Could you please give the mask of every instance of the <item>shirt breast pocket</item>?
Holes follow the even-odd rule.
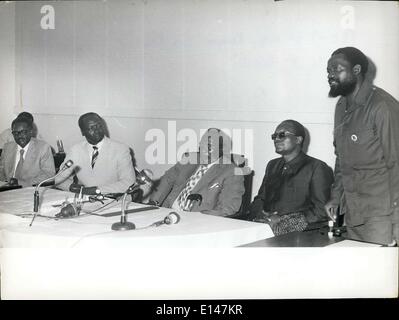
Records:
[[[361,128],[352,131],[348,131],[346,137],[346,152],[352,160],[354,166],[360,166],[372,164],[376,162],[378,158],[381,158],[382,154],[380,149],[380,145],[378,137],[374,129],[369,127]]]

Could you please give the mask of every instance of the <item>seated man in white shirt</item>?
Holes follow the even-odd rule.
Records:
[[[25,117],[17,117],[12,123],[12,134],[15,140],[5,144],[0,159],[0,181],[8,181],[10,185],[20,185],[24,187],[31,186],[55,175],[54,161],[50,145],[43,141],[33,138],[33,124],[31,120]]]
[[[135,174],[128,146],[112,140],[105,136],[106,129],[104,120],[96,113],[91,112],[85,114],[80,117],[78,123],[82,134],[85,138],[85,140],[73,146],[66,154],[64,163],[69,160],[73,161],[74,165],[63,172],[57,177],[55,182],[56,186],[64,190],[69,190],[75,192],[81,188],[84,188],[83,193],[90,194],[103,193],[124,193],[135,180]],[[63,164],[59,167],[63,168]]]
[[[231,143],[229,137],[223,133],[220,129],[212,128],[205,133],[201,139],[198,152],[185,154],[182,160],[167,171],[161,179],[160,183],[156,190],[150,197],[150,203],[179,210],[192,211],[199,211],[203,213],[222,216],[230,216],[239,211],[241,204],[244,191],[244,177],[240,174],[241,169],[231,162],[231,155],[230,151]],[[200,197],[201,201],[190,201],[189,196],[194,194]]]

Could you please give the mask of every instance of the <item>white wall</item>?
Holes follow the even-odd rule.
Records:
[[[15,102],[15,27],[14,23],[15,15],[15,3],[6,3],[3,1],[0,2],[0,132],[9,127],[18,110],[14,110]]]
[[[145,151],[152,143],[144,139],[149,130],[158,128],[167,133],[168,121],[176,121],[177,130],[191,128],[198,132],[209,127],[251,130],[254,142],[247,149],[235,150],[248,156],[255,172],[254,194],[259,187],[267,161],[275,157],[270,135],[281,120],[292,118],[301,121],[309,130],[311,137],[309,153],[333,166],[332,125],[335,100],[327,97],[328,89],[326,71],[327,60],[334,49],[349,45],[358,47],[370,57],[377,67],[376,83],[399,99],[399,86],[397,72],[399,68],[399,12],[395,3],[377,2],[335,2],[236,0],[191,0],[161,1],[139,1],[19,2],[16,6],[16,106],[33,111],[41,135],[54,146],[56,138],[62,138],[66,148],[81,139],[77,124],[78,114],[94,110],[105,116],[112,137],[134,147],[139,168],[150,167],[158,178],[174,161],[161,165],[149,165],[145,158]],[[55,30],[40,29],[41,7],[50,3],[55,9]]]

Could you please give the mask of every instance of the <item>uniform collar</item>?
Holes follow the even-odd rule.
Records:
[[[349,100],[345,97],[341,97],[339,101],[338,102],[339,105],[342,105],[346,107],[348,112],[353,110],[359,107],[362,107],[366,105],[371,95],[375,88],[370,81],[364,80],[361,86],[360,87],[358,92],[355,97],[353,105],[347,106]]]
[[[365,106],[371,94],[374,90],[374,87],[371,82],[364,80],[355,98],[355,104],[359,106]]]

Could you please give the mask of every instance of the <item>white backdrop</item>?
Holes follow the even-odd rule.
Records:
[[[55,139],[62,138],[66,149],[81,139],[77,123],[78,114],[94,110],[106,118],[112,138],[130,145],[135,151],[138,166],[151,168],[158,178],[173,164],[176,157],[165,155],[166,163],[150,164],[144,154],[152,142],[144,140],[147,132],[155,128],[167,133],[168,121],[176,121],[176,131],[188,128],[198,132],[209,127],[249,130],[253,138],[246,145],[233,140],[235,152],[246,154],[254,171],[254,193],[260,185],[266,163],[276,156],[269,136],[281,120],[291,118],[301,121],[309,131],[311,138],[309,153],[333,166],[332,127],[335,99],[329,99],[326,71],[327,60],[334,49],[344,46],[355,46],[364,51],[377,66],[375,83],[399,99],[399,83],[397,73],[399,69],[399,11],[396,2],[353,1],[189,0],[155,1],[92,1],[20,2],[0,6],[3,13],[6,7],[15,6],[15,33],[12,16],[1,22],[10,32],[1,31],[5,46],[0,50],[3,72],[0,76],[1,95],[0,106],[8,118],[0,123],[3,130],[12,118],[9,114],[11,102],[15,114],[23,110],[33,111],[41,136],[55,147]],[[43,30],[40,23],[45,15],[40,8],[49,4],[54,7],[54,29]],[[177,142],[174,135],[166,137],[167,142]]]

